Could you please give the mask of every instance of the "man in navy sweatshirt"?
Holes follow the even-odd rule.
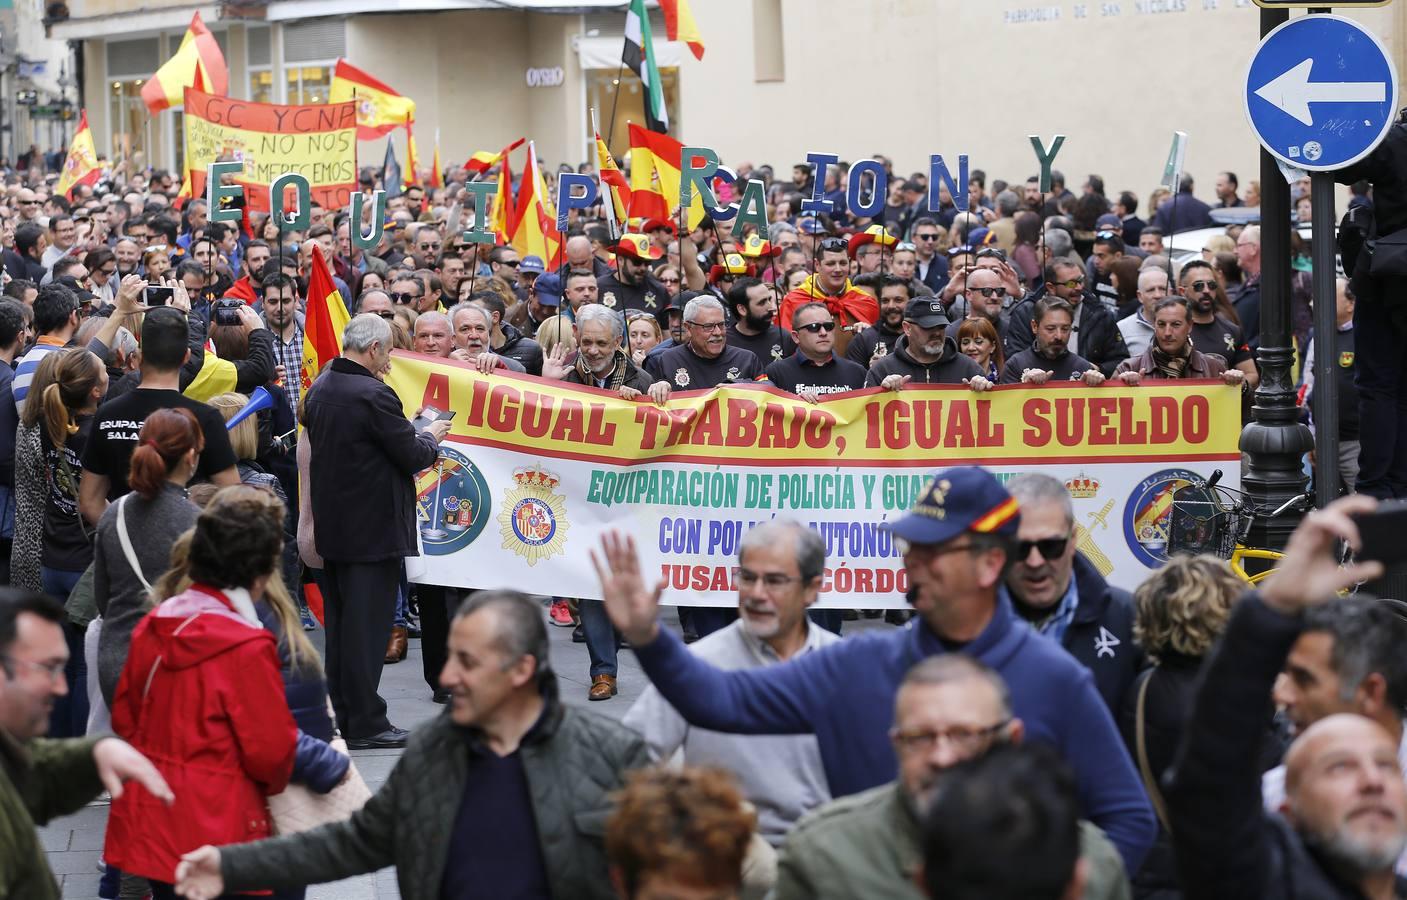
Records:
[[[1153,813],[1114,723],[1088,672],[1053,642],[1042,639],[1014,615],[1009,603],[997,594],[1020,520],[1017,503],[989,472],[974,466],[936,471],[911,512],[888,527],[903,558],[917,619],[904,629],[867,632],[780,665],[723,672],[689,652],[675,634],[658,626],[659,604],[665,581],[649,586],[641,572],[633,539],[615,532],[603,538],[602,558],[593,553],[607,610],[661,695],[694,727],[746,734],[816,734],[831,793],[838,797],[885,784],[897,776],[888,734],[894,698],[906,671],[920,659],[945,652],[966,652],[997,671],[1010,688],[1013,713],[1025,722],[1029,740],[1051,746],[1065,758],[1075,774],[1083,815],[1102,829],[1119,850],[1128,871],[1136,872],[1157,831]]]

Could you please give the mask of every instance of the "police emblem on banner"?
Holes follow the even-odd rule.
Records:
[[[609,308],[615,308],[617,304],[617,298],[613,292],[607,291],[601,299],[603,305]]]
[[[498,517],[504,547],[525,558],[530,567],[538,562],[563,553],[569,524],[566,517],[565,497],[556,490],[562,479],[538,466],[515,470],[513,474],[514,485],[505,492],[502,507]]]
[[[436,465],[418,474],[415,480],[417,516],[424,552],[432,556],[448,555],[469,546],[484,530],[491,512],[491,498],[486,480],[477,467],[465,456],[456,450],[442,446]]]
[[[1167,469],[1155,473],[1142,480],[1131,494],[1124,508],[1123,519],[1125,538],[1134,558],[1149,568],[1157,568],[1168,560],[1167,550],[1173,493],[1178,489],[1202,479],[1196,473],[1181,469]]]

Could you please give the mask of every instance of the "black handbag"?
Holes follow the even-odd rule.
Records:
[[[1375,278],[1407,278],[1407,229],[1400,229],[1369,242],[1370,252],[1369,274]]]

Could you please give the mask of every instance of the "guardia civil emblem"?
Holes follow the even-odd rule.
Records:
[[[652,293],[647,293],[644,298],[645,305],[650,309],[657,309],[657,297]]]
[[[617,304],[617,298],[613,292],[607,291],[602,298],[602,304],[609,308],[615,308]]]
[[[727,372],[725,378],[728,381],[735,381],[739,376],[740,372],[737,367],[730,367]]]
[[[558,476],[537,466],[514,470],[514,486],[505,492],[502,509],[498,517],[504,547],[525,558],[531,567],[538,562],[563,553],[569,524],[566,517],[565,497],[554,490],[562,482]]]
[[[772,358],[779,361],[782,357],[782,347],[778,344],[774,344],[771,349],[770,353]]]
[[[674,381],[677,386],[682,387],[687,387],[690,382],[690,376],[685,368],[680,367],[674,375]]]

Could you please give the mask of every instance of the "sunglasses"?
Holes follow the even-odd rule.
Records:
[[[978,288],[971,288],[972,291],[984,297],[990,298],[993,297],[1003,297],[1007,296],[1007,292],[1005,288],[1001,287],[980,287]]]
[[[1003,262],[1007,261],[1007,256],[1005,252],[999,248],[992,248],[988,247],[978,251],[975,257],[979,259],[988,258],[995,258]]]
[[[508,266],[514,268],[518,268],[520,264],[520,260],[513,260],[511,261],[500,261],[499,265],[503,265]]]
[[[1195,292],[1200,292],[1205,290],[1214,292],[1218,286],[1217,282],[1213,280],[1198,280],[1190,283],[1190,288]]]
[[[804,331],[814,334],[834,332],[836,325],[834,321],[826,322],[814,322],[796,326],[797,330]]]
[[[411,293],[388,293],[393,303],[400,304],[409,304],[417,301],[421,298],[421,294]]]
[[[1085,278],[1083,277],[1076,278],[1061,282],[1056,282],[1053,284],[1070,289],[1075,289],[1081,287],[1085,284]]]
[[[1028,558],[1032,549],[1036,549],[1045,560],[1049,561],[1057,558],[1064,554],[1071,538],[1067,537],[1047,538],[1033,541],[1027,540],[1017,542],[1017,560],[1024,560]]]
[[[1113,238],[1121,236],[1112,231],[1106,230],[1096,232],[1096,239],[1102,241],[1106,241]]]
[[[663,277],[659,279],[662,283],[667,284],[677,284],[681,283],[681,279],[677,277],[669,278],[671,277]]]
[[[936,232],[931,234],[915,234],[913,239],[928,242],[935,242],[939,240],[939,236]]]
[[[895,252],[915,251],[916,247],[913,243],[905,241],[897,243],[895,247]]]
[[[955,257],[964,254],[971,254],[973,251],[971,245],[960,245],[958,246],[952,247],[947,251],[949,257]]]
[[[396,317],[394,311],[388,310],[384,310],[377,313],[382,319],[389,321],[394,320]]]
[[[848,252],[848,245],[846,241],[840,238],[832,237],[822,240],[818,245],[820,250],[824,252]]]

